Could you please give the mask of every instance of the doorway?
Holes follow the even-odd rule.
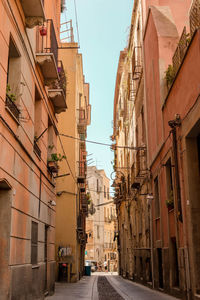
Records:
[[[163,289],[163,274],[162,259],[162,249],[160,248],[157,249],[158,265],[158,274],[159,284],[159,288]]]
[[[7,295],[9,294],[10,286],[10,277],[9,260],[10,252],[9,254],[10,244],[11,220],[11,199],[12,201],[11,193],[11,189],[9,185],[6,180],[0,180],[0,229],[1,227],[0,234],[0,254],[1,252],[0,259],[0,287],[1,295],[2,299],[7,299]]]
[[[189,133],[186,138],[186,151],[187,165],[186,178],[188,193],[187,198],[188,196],[190,206],[191,234],[191,240],[193,252],[192,254],[193,258],[194,278],[193,276],[195,288],[197,294],[200,295],[200,267],[199,269],[200,261],[200,257],[199,253],[200,245],[200,231],[197,229],[200,228],[200,200],[199,202],[200,196],[200,119],[199,119]]]
[[[49,226],[47,225],[45,225],[45,239],[44,250],[44,254],[45,270],[45,283],[44,292],[46,293],[48,291],[47,280],[47,276],[48,260],[48,234]]]

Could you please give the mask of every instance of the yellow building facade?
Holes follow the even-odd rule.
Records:
[[[66,158],[59,162],[59,172],[57,180],[57,196],[56,219],[56,272],[58,280],[65,280],[69,282],[76,282],[83,275],[84,267],[84,257],[86,240],[85,225],[85,218],[87,213],[86,184],[86,150],[85,140],[87,131],[87,127],[90,123],[90,118],[91,108],[89,102],[89,84],[85,83],[83,72],[82,59],[82,55],[78,53],[78,45],[75,43],[63,43],[58,55],[62,60],[66,74],[68,86],[67,92],[68,104],[68,110],[59,116],[59,131],[61,134],[60,138],[62,142],[63,147],[58,148],[59,154],[64,149]],[[63,134],[68,136],[61,136]],[[74,138],[69,138],[70,136]]]

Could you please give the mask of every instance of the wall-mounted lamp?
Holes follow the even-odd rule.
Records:
[[[56,206],[56,202],[54,200],[50,200],[48,203],[52,206]]]
[[[148,205],[151,205],[152,201],[154,198],[153,194],[147,194],[146,200],[147,198]]]

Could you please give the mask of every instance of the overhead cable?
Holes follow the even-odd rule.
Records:
[[[147,148],[145,147],[134,147],[124,146],[120,146],[104,143],[99,142],[95,141],[88,140],[84,139],[84,140],[80,138],[75,137],[65,134],[60,133],[60,136],[62,136],[73,139],[86,142],[87,143],[91,143],[104,146],[112,147],[116,148],[120,148],[134,150],[144,150]]]

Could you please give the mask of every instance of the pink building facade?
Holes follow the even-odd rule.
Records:
[[[153,6],[148,7],[146,25],[144,35],[145,83],[146,97],[146,105],[148,164],[151,176],[151,185],[154,198],[152,202],[153,224],[153,254],[152,259],[154,283],[156,288],[160,288],[167,292],[179,296],[183,299],[200,299],[200,263],[199,259],[200,243],[200,238],[197,228],[199,228],[200,170],[200,145],[199,141],[200,131],[200,107],[199,88],[200,81],[199,68],[200,60],[199,43],[200,34],[199,30],[200,6],[199,1],[172,1],[154,1]]]
[[[45,295],[54,291],[55,273],[55,205],[56,198],[55,189],[55,178],[57,171],[57,165],[55,156],[57,145],[57,119],[56,115],[66,109],[65,91],[66,87],[62,84],[65,79],[62,63],[58,60],[58,53],[60,22],[60,15],[63,1],[47,0],[8,1],[0,0],[0,43],[1,47],[0,56],[0,141],[1,156],[0,161],[0,250],[1,254],[0,261],[0,299],[43,299]]]

